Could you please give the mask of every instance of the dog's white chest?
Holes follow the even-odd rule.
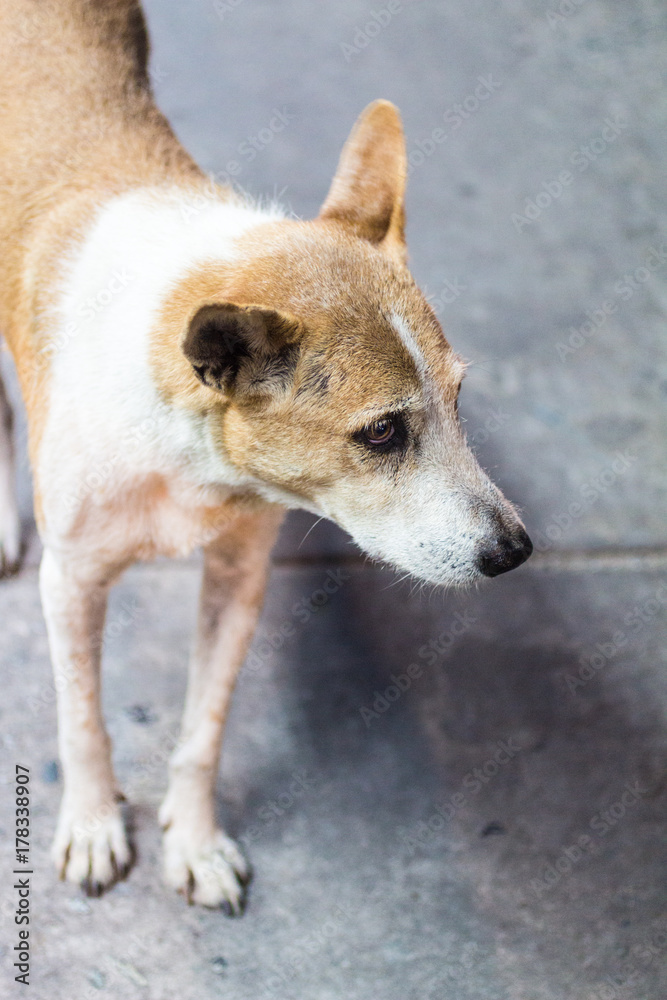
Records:
[[[232,490],[245,486],[241,476],[227,464],[209,439],[205,417],[170,406],[159,394],[151,366],[149,336],[170,285],[201,258],[232,259],[236,236],[265,218],[258,211],[215,201],[186,225],[176,195],[137,192],[116,199],[103,209],[72,264],[58,306],[57,334],[38,349],[48,373],[48,414],[35,471],[46,503],[44,514],[46,535],[55,538],[85,536],[88,532],[107,533],[109,547],[134,548],[140,558],[158,554],[179,555],[192,550],[214,530],[209,523]]]

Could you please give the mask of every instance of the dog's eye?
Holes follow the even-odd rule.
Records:
[[[392,453],[400,454],[407,447],[409,435],[406,421],[401,413],[391,413],[379,418],[356,432],[352,436],[352,440],[363,446],[366,451],[381,455]]]
[[[395,435],[395,423],[390,419],[387,418],[376,421],[364,429],[364,435],[368,443],[372,445],[382,445],[388,442]]]

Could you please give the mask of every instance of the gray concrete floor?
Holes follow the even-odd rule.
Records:
[[[410,177],[408,236],[414,273],[433,299],[452,343],[473,362],[462,397],[468,432],[484,464],[521,508],[539,550],[527,566],[471,594],[420,593],[363,563],[343,534],[323,522],[300,544],[313,520],[294,514],[281,538],[265,614],[229,720],[219,789],[221,817],[252,858],[256,875],[243,919],[188,908],[160,884],[156,808],[165,787],[165,757],[177,731],[197,588],[198,562],[136,567],[116,589],[109,617],[120,623],[107,648],[105,707],[140,857],[129,879],[103,899],[87,901],[53,879],[47,856],[59,795],[50,671],[35,578],[39,547],[30,524],[30,486],[24,460],[19,483],[31,545],[22,575],[0,584],[3,760],[29,763],[34,775],[33,995],[37,1000],[259,998],[454,1000],[658,1000],[667,994],[667,921],[665,901],[665,607],[667,571],[664,470],[667,288],[665,9],[657,0],[564,2],[474,0],[467,4],[405,0],[374,38],[364,28],[385,4],[237,1],[179,4],[151,1],[146,4],[154,43],[153,76],[160,103],[201,165],[222,175],[231,159],[242,161],[241,184],[253,193],[279,194],[300,216],[315,214],[327,188],[343,140],[362,106],[381,95],[400,105],[415,166]],[[304,623],[293,609],[318,591],[328,572],[341,573],[339,591]],[[267,126],[277,106],[292,118],[251,160],[241,144]],[[0,901],[4,976],[15,930],[7,876]],[[424,669],[396,701],[390,685],[414,662]],[[479,77],[489,81],[491,95],[474,108]],[[448,137],[431,151],[427,140],[436,127]],[[19,995],[9,977],[0,983],[0,997]],[[287,622],[296,630],[278,649],[276,637]],[[556,179],[566,169],[573,177],[559,195]],[[8,797],[3,795],[0,823],[8,828]],[[3,872],[12,867],[5,837]]]

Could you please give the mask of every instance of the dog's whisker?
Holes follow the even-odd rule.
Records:
[[[412,575],[409,571],[402,576],[391,583],[382,589],[382,593],[396,586],[397,586]]]
[[[324,515],[316,520],[311,526],[306,533],[299,544],[296,550],[300,549],[303,544],[314,529],[322,521],[326,519]]]

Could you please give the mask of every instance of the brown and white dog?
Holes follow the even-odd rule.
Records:
[[[336,175],[318,218],[307,222],[286,218],[279,208],[259,207],[226,187],[215,188],[184,151],[153,102],[146,70],[147,37],[137,0],[0,0],[0,59],[4,89],[0,105],[0,326],[15,360],[28,413],[37,523],[44,547],[40,585],[58,691],[59,744],[65,789],[53,854],[60,874],[97,894],[126,872],[132,860],[100,704],[100,655],[108,588],[132,561],[205,549],[198,636],[192,657],[181,741],[171,760],[169,787],[162,809],[166,881],[196,902],[239,912],[247,863],[215,821],[214,792],[223,727],[235,681],[259,615],[274,540],[286,508],[304,508],[341,524],[367,553],[427,582],[460,585],[509,570],[527,559],[532,547],[516,512],[481,469],[467,446],[456,412],[463,367],[407,269],[404,236],[405,147],[399,115],[391,103],[379,101],[366,108],[345,145]],[[19,522],[13,487],[10,409],[0,391],[0,559],[8,570],[19,559]]]

